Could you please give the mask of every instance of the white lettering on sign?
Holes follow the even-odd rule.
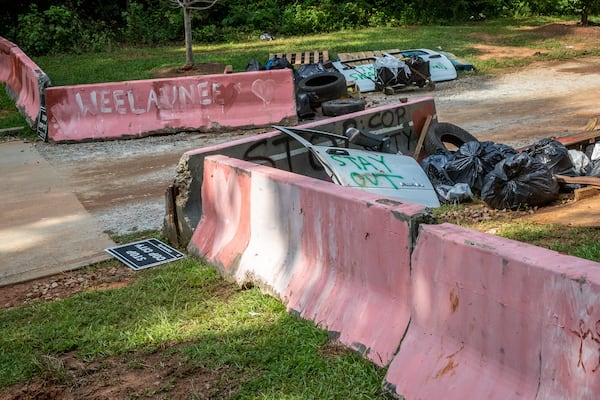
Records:
[[[147,245],[142,243],[143,244],[138,244],[133,247],[135,247],[144,253],[149,257],[157,261],[162,261],[166,260],[166,257],[159,253],[155,252],[152,248]]]
[[[166,84],[157,88],[151,88],[143,95],[137,95],[132,89],[125,91],[121,89],[109,90],[94,90],[87,93],[78,91],[75,95],[75,100],[80,115],[84,116],[88,114],[94,115],[115,113],[123,115],[130,113],[138,115],[156,110],[167,110],[184,109],[198,106],[202,107],[214,105],[227,105],[235,100],[240,91],[240,83],[225,85],[219,82],[212,82],[204,81],[187,85],[174,85]]]
[[[146,257],[138,252],[133,250],[129,250],[125,253],[135,260],[139,262],[147,260],[146,259]]]

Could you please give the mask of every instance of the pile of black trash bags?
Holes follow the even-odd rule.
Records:
[[[545,138],[532,145],[518,151],[509,146],[488,141],[483,142],[475,141],[466,142],[455,152],[440,150],[424,159],[421,165],[432,183],[442,203],[458,203],[472,200],[474,196],[480,197],[489,207],[497,209],[515,209],[526,206],[539,206],[555,200],[561,191],[571,191],[578,186],[571,184],[559,184],[555,175],[576,176],[593,176],[600,177],[600,143],[588,146],[585,151],[569,150],[561,143],[551,138]]]
[[[285,56],[281,57],[273,56],[267,60],[264,66],[258,61],[254,59],[249,61],[245,69],[246,72],[253,71],[280,69],[288,68],[292,70],[294,77],[294,82],[296,83],[303,79],[319,73],[328,72],[338,72],[329,62],[324,63],[320,62],[300,65],[297,69],[289,62]]]

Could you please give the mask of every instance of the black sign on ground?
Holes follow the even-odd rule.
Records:
[[[37,126],[37,135],[45,142],[49,141],[48,140],[48,120],[46,110],[44,106],[40,107],[40,112],[38,121]]]
[[[184,254],[156,239],[148,239],[128,244],[105,249],[107,252],[134,270],[139,270],[155,266],[161,264],[177,260],[185,257]]]

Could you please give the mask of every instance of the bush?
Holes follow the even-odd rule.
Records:
[[[78,16],[64,6],[52,6],[44,12],[40,12],[35,4],[31,4],[28,14],[19,17],[19,27],[17,37],[18,45],[27,52],[33,55],[54,54],[65,52],[76,48],[77,42],[81,37],[81,24]]]
[[[304,6],[300,4],[295,4],[285,8],[283,14],[283,19],[282,30],[289,35],[300,35],[327,31],[329,24],[328,14],[317,6]]]
[[[143,44],[147,45],[156,44],[162,44],[178,40],[183,40],[183,11],[179,8],[167,7],[167,4],[159,2],[158,6],[145,8],[141,3],[131,2],[129,5],[129,10],[123,13],[125,24],[123,31],[123,36],[126,42],[133,44]]]
[[[223,36],[220,30],[216,26],[211,24],[212,25],[207,25],[197,29],[193,30],[193,41],[195,42],[212,43],[223,42]]]

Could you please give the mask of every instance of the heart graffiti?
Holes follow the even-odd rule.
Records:
[[[215,98],[215,103],[220,104],[223,108],[223,112],[227,111],[233,106],[238,95],[240,91],[239,83],[235,83],[233,84],[229,84],[225,85],[221,84],[218,91],[219,93]]]
[[[269,105],[273,97],[274,92],[276,85],[275,81],[271,79],[267,80],[257,79],[252,84],[252,92],[263,101],[264,105]]]

